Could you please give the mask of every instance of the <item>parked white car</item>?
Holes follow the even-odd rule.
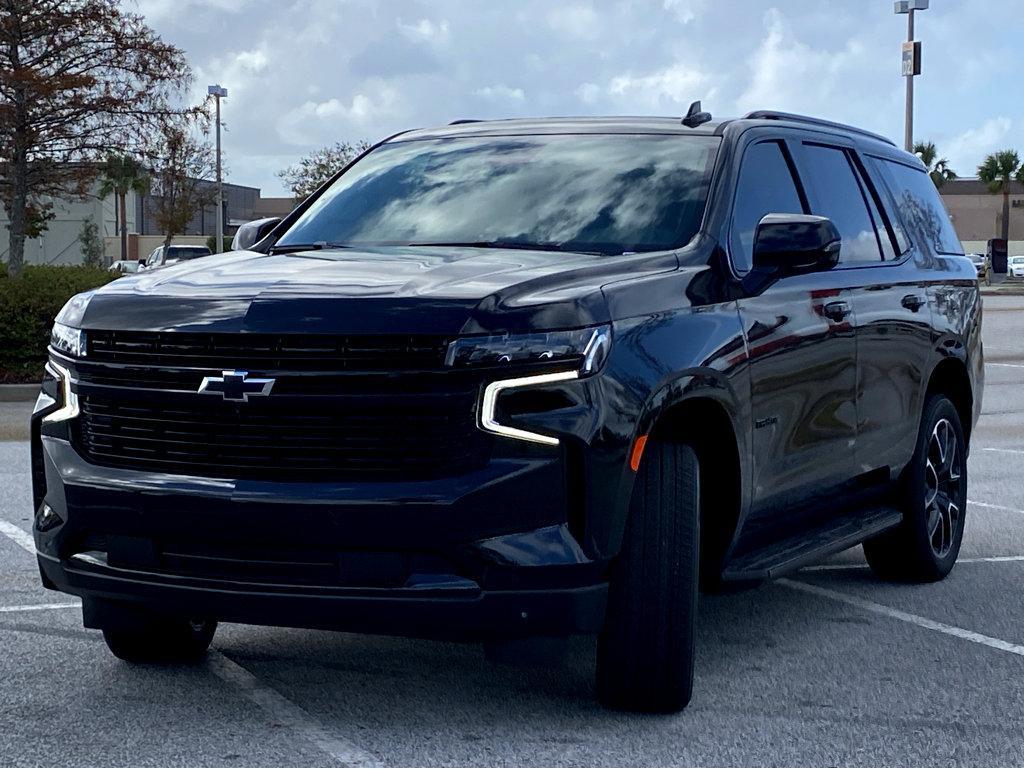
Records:
[[[116,260],[110,265],[109,270],[120,274],[131,274],[139,271],[141,265],[140,261],[132,260]]]
[[[1008,262],[1008,277],[1019,278],[1024,278],[1024,255],[1010,256]]]

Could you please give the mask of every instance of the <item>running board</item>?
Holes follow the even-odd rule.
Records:
[[[722,577],[723,581],[750,581],[774,578],[851,547],[898,525],[902,520],[903,514],[893,508],[877,508],[867,512],[835,519],[819,527],[771,544],[743,555],[729,563]]]

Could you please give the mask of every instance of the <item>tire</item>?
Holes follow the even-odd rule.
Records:
[[[900,526],[864,543],[865,556],[875,575],[885,579],[914,582],[931,582],[941,580],[951,571],[959,554],[965,523],[967,488],[966,443],[958,412],[950,400],[941,394],[933,394],[927,399],[914,455],[904,474],[901,491],[904,519]]]
[[[598,640],[596,685],[599,702],[607,708],[647,712],[674,712],[686,707],[692,695],[699,569],[699,472],[697,456],[689,446],[651,440],[647,447],[634,486],[622,551],[611,568],[606,624]]]
[[[204,657],[217,629],[217,622],[213,620],[193,620],[175,617],[154,617],[130,626],[104,627],[102,631],[108,648],[119,659],[133,663],[192,663],[200,661]]]

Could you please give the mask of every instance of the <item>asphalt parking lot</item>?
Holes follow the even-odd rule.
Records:
[[[480,646],[222,624],[207,663],[180,669],[126,665],[109,654],[98,631],[84,631],[73,599],[41,589],[28,532],[31,509],[27,442],[0,442],[0,765],[494,765],[834,765],[1020,765],[1024,758],[1024,297],[1000,296],[985,298],[986,386],[983,415],[972,442],[967,529],[959,565],[945,582],[922,586],[882,584],[867,571],[859,547],[773,584],[741,592],[702,598],[695,698],[684,714],[653,717],[604,712],[592,699],[593,640],[574,639],[559,666],[523,667],[488,663]]]

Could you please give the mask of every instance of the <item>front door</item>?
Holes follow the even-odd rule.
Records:
[[[737,301],[747,343],[751,380],[753,476],[751,518],[770,518],[780,522],[835,495],[855,474],[856,405],[856,343],[852,302],[849,291],[837,285],[831,272],[784,277],[757,294]],[[810,213],[807,198],[796,172],[788,141],[769,140],[748,144],[742,157],[729,236],[729,249],[734,268],[741,275],[751,268],[754,232],[760,219],[768,213]]]

